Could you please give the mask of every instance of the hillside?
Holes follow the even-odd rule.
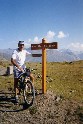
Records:
[[[57,62],[47,63],[47,93],[45,94],[41,94],[41,63],[26,63],[27,67],[30,67],[34,69],[33,73],[35,77],[35,87],[38,91],[39,89],[39,94],[36,95],[34,104],[30,107],[24,110],[22,108],[22,104],[20,109],[19,105],[15,105],[8,108],[9,104],[10,103],[6,101],[7,106],[5,106],[5,104],[2,105],[2,101],[3,102],[1,98],[3,97],[4,99],[8,97],[8,98],[12,97],[13,93],[13,75],[7,76],[0,76],[0,120],[0,124],[23,124],[83,124],[83,61],[75,61],[71,62]],[[19,111],[18,112],[2,112],[1,110],[4,110],[5,107],[8,107],[6,109],[16,110],[17,111],[19,108]],[[7,67],[10,63],[9,61],[9,64],[5,62],[3,63],[5,64],[0,63],[0,67]]]

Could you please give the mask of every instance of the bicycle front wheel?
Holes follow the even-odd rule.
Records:
[[[25,103],[29,104],[27,105],[32,105],[35,97],[35,92],[34,87],[31,81],[28,80],[25,85],[24,92],[24,99]]]

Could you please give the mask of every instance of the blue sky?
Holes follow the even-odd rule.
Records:
[[[52,42],[57,41],[58,43],[59,49],[65,48],[69,48],[75,50],[83,50],[83,0],[0,0],[0,45],[0,49],[12,48],[16,48],[19,40],[24,40],[26,44],[26,47],[29,47],[31,43],[40,43],[43,37],[44,37],[50,42]]]

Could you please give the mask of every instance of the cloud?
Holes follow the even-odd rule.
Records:
[[[31,44],[35,44],[39,43],[40,39],[36,36],[32,39],[30,37],[29,39],[25,41],[25,48],[27,48],[31,47]]]
[[[58,35],[56,36],[59,38],[64,38],[68,36],[69,36],[69,34],[65,34],[63,31],[59,31]]]
[[[26,41],[25,42],[25,48],[29,48],[31,46],[32,40],[30,38]]]
[[[58,35],[57,36],[56,33],[50,30],[46,33],[45,37],[40,38],[42,37],[38,38],[40,37],[36,36],[32,39],[30,38],[25,42],[25,46],[26,48],[31,46],[31,44],[37,44],[42,42],[42,38],[46,38],[47,42],[49,42],[53,40],[53,39],[57,37],[59,38],[63,38],[69,36],[69,34],[64,34],[64,32],[63,31],[59,31]],[[56,37],[54,36],[56,35]]]
[[[35,43],[39,43],[39,39],[36,35],[36,38],[35,36],[33,42]]]
[[[70,49],[76,51],[83,51],[83,43],[82,43],[76,42],[78,43],[72,43],[67,47]]]
[[[54,38],[55,34],[55,32],[49,30],[47,33],[46,38],[49,40]]]
[[[28,43],[32,43],[30,42],[32,41],[29,37],[28,42]]]
[[[25,43],[24,47],[25,45],[25,48],[28,48],[32,45],[29,43]]]

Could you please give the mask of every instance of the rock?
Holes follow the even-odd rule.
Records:
[[[57,103],[58,102],[61,100],[60,96],[57,96],[56,99]]]
[[[2,75],[6,74],[6,68],[5,67],[1,67],[0,70],[0,75]]]

